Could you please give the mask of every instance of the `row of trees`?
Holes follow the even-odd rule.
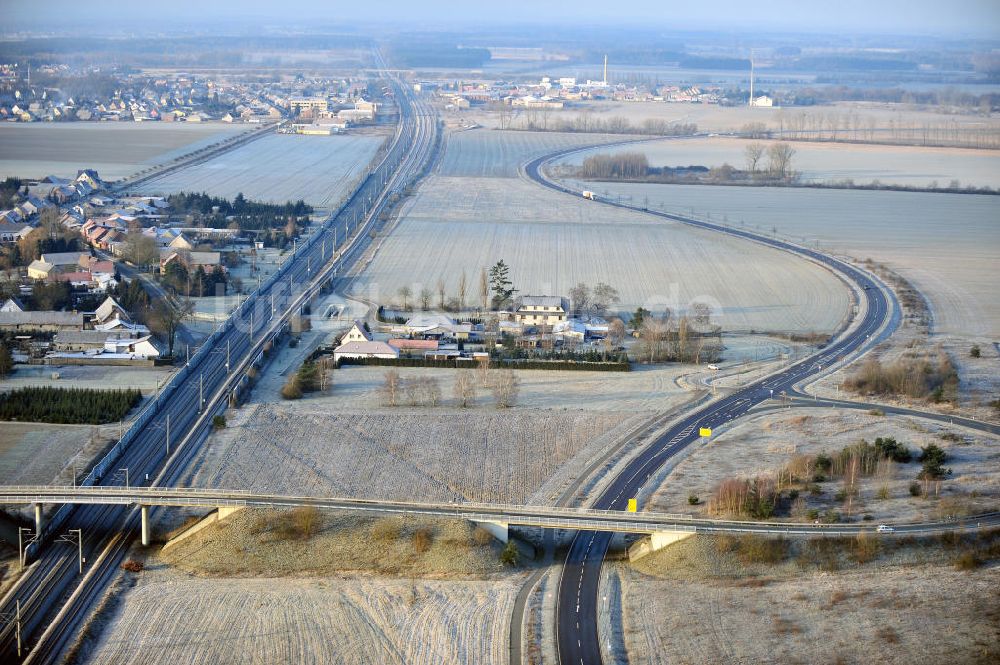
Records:
[[[459,277],[456,296],[448,298],[444,278],[438,278],[435,291],[426,286],[416,294],[410,286],[404,285],[397,290],[399,305],[404,312],[410,310],[413,304],[412,299],[416,295],[420,308],[427,312],[435,303],[438,308],[447,311],[462,311],[466,308],[470,295],[470,286],[466,272],[463,270]],[[477,306],[482,312],[490,308],[501,309],[512,304],[513,296],[517,292],[509,276],[510,268],[502,259],[488,269],[481,269],[478,282],[478,297]]]
[[[711,323],[711,307],[703,303],[694,303],[690,309],[690,313],[675,319],[671,310],[667,308],[658,317],[640,306],[632,316],[628,326],[637,332],[639,339],[634,356],[637,360],[650,363],[664,361],[672,361],[697,363],[718,361],[722,355],[721,327]]]
[[[645,153],[637,152],[592,155],[585,158],[577,172],[579,177],[600,180],[648,180],[656,182],[676,182],[721,183],[750,180],[785,181],[793,179],[795,174],[791,164],[795,151],[788,143],[778,141],[769,145],[756,141],[747,145],[744,150],[745,172],[726,163],[711,169],[703,166],[669,167],[651,167]]]
[[[647,176],[650,168],[648,159],[645,153],[637,152],[626,152],[615,154],[598,154],[589,156],[585,158],[579,171],[581,177],[596,179],[641,179]]]
[[[123,420],[130,410],[141,401],[141,392],[137,389],[106,390],[45,387],[26,387],[0,395],[0,420],[41,422],[67,424],[100,424]]]
[[[699,127],[694,123],[681,123],[663,119],[649,118],[637,124],[622,116],[605,117],[588,109],[569,115],[551,108],[529,108],[519,109],[503,103],[496,103],[491,108],[496,112],[500,129],[518,129],[532,131],[546,131],[663,136],[689,136],[697,133]]]
[[[599,282],[591,289],[587,284],[580,282],[569,290],[569,294],[572,314],[579,316],[587,315],[598,316],[604,316],[610,307],[620,302],[619,291],[607,283]]]
[[[508,408],[515,405],[519,389],[519,382],[513,370],[501,370],[491,369],[489,359],[484,358],[474,371],[466,369],[455,370],[452,392],[456,404],[463,409],[475,405],[480,389],[491,392],[497,408]],[[379,390],[380,401],[383,405],[392,407],[404,405],[438,407],[442,401],[442,392],[438,378],[431,376],[421,376],[410,378],[403,378],[397,369],[391,369],[385,372],[382,385]]]

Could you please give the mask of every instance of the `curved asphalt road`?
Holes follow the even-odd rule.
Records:
[[[821,350],[781,371],[744,387],[691,413],[638,453],[593,504],[596,509],[626,510],[628,499],[638,496],[641,487],[670,457],[698,440],[700,427],[715,427],[739,418],[753,407],[783,392],[791,392],[797,384],[850,354],[869,348],[892,333],[899,321],[899,308],[892,293],[870,275],[834,257],[803,247],[743,230],[667,213],[646,210],[599,197],[594,203],[644,212],[654,216],[756,242],[805,257],[839,273],[858,287],[866,302],[863,318],[852,328]],[[565,665],[592,665],[602,662],[597,625],[600,569],[613,534],[605,532],[588,532],[576,536],[567,555],[558,591],[557,612],[557,642],[560,660]],[[537,158],[525,166],[525,174],[539,184],[552,190],[578,197],[580,193],[548,179],[541,172],[543,164],[582,149],[574,148]]]

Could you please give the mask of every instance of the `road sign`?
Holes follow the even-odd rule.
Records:
[[[637,512],[637,498],[630,498],[628,501],[627,512],[633,513]]]
[[[699,436],[704,437],[710,437],[712,433],[712,429],[708,427],[701,427],[699,430]]]

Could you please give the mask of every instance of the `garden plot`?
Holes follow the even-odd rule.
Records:
[[[478,129],[453,133],[448,137],[445,154],[437,172],[441,176],[502,177],[515,177],[519,166],[537,156],[565,148],[584,146],[623,140],[620,136],[594,134],[546,133]]]
[[[630,197],[633,202],[648,200],[651,207],[687,214],[691,212],[738,225],[743,221],[748,227],[768,231],[775,227],[780,234],[841,254],[883,262],[914,284],[929,300],[934,320],[934,332],[971,336],[1000,336],[1000,293],[996,288],[996,257],[1000,252],[1000,197],[994,196],[901,192],[631,184],[623,183],[589,183],[590,188]]]
[[[234,665],[265,663],[308,663],[381,664],[507,663],[507,630],[516,588],[511,582],[383,581],[364,578],[287,580],[257,579],[195,579],[168,571],[147,570],[124,596],[86,661],[106,665],[141,663],[146,665],[206,662]]]
[[[654,663],[879,663],[909,665],[918,664],[994,662],[1000,651],[997,632],[1000,572],[996,567],[970,572],[955,571],[952,566],[928,565],[883,567],[849,572],[815,572],[776,580],[769,577],[729,582],[658,578],[623,565],[615,565],[621,571],[624,645],[629,662]]]
[[[308,402],[292,405],[252,404],[235,417],[226,430],[216,433],[206,442],[192,485],[207,487],[244,488],[260,492],[395,499],[448,500],[529,503],[534,493],[567,463],[585,463],[635,427],[645,417],[621,413],[560,412],[517,409],[503,412],[485,409],[454,411],[419,409],[353,412],[338,411]]]
[[[280,134],[272,134],[193,166],[144,182],[138,190],[148,194],[166,194],[182,191],[196,191],[231,199],[241,192],[249,199],[277,203],[300,199],[321,210],[330,210],[349,192],[385,139],[381,136],[364,136],[358,135],[322,137]]]
[[[706,503],[719,482],[728,477],[772,474],[789,462],[793,454],[835,453],[863,438],[870,443],[877,437],[892,437],[909,448],[915,461],[896,465],[894,475],[884,482],[875,478],[864,478],[859,482],[860,492],[852,506],[853,518],[869,513],[875,521],[911,521],[937,519],[949,512],[977,513],[1000,509],[1000,454],[997,450],[998,437],[917,418],[875,415],[865,412],[815,408],[800,408],[761,413],[744,419],[733,426],[718,430],[707,445],[698,443],[696,453],[685,457],[661,483],[645,507],[652,511],[707,515]],[[954,473],[941,482],[939,498],[913,498],[907,488],[921,470],[916,458],[921,448],[933,443],[944,449],[948,456],[945,466]],[[842,483],[833,481],[822,484],[823,495],[805,497],[809,508],[845,510],[833,500]],[[889,489],[887,498],[877,499],[877,491],[883,484]],[[687,498],[693,494],[701,499],[701,505],[690,506]]]
[[[455,294],[462,271],[474,286],[480,272],[502,258],[511,268],[512,281],[521,294],[565,294],[577,282],[607,282],[620,290],[620,310],[630,311],[641,305],[653,311],[681,311],[698,300],[716,307],[716,320],[728,330],[833,331],[843,320],[850,304],[847,289],[835,276],[818,266],[786,253],[732,238],[550,192],[528,182],[507,178],[433,178],[425,184],[392,233],[383,240],[380,250],[351,285],[352,293],[382,302],[393,301],[400,287],[409,286],[415,294],[443,279],[450,294]],[[476,287],[471,286],[469,301],[475,299]]]
[[[804,182],[833,182],[850,179],[859,184],[866,184],[876,180],[884,184],[925,187],[933,183],[945,188],[953,180],[958,180],[962,186],[977,186],[1000,187],[1000,151],[925,147],[796,142],[790,145],[794,148],[793,167]],[[742,139],[716,137],[678,140],[674,139],[632,145],[598,148],[568,156],[565,162],[579,165],[588,155],[627,152],[640,152],[646,155],[651,166],[679,167],[693,165],[717,167],[727,163],[738,169],[745,169],[744,148],[753,141]],[[772,140],[763,139],[758,142],[766,146],[772,144]]]
[[[51,174],[63,177],[75,177],[79,169],[87,168],[96,169],[104,180],[121,179],[149,166],[165,163],[179,156],[217,142],[248,129],[244,126],[215,123],[106,123],[73,122],[69,123],[1,123],[0,131],[0,178],[11,176],[41,178]]]

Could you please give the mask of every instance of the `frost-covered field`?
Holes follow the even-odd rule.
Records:
[[[836,277],[819,267],[788,254],[711,233],[546,191],[534,184],[517,178],[432,178],[421,187],[397,228],[384,240],[373,261],[353,283],[352,292],[370,299],[393,301],[399,288],[409,284],[415,293],[443,278],[450,293],[455,294],[462,270],[466,272],[474,299],[479,272],[502,258],[510,266],[513,282],[522,294],[566,294],[575,283],[605,281],[620,290],[622,311],[641,306],[660,312],[666,306],[677,312],[700,300],[716,307],[719,321],[729,330],[831,331],[840,323],[848,308],[848,292]]]
[[[792,164],[803,181],[825,182],[852,179],[859,184],[877,180],[883,183],[925,187],[935,182],[943,188],[956,178],[962,185],[1000,187],[1000,151],[924,147],[795,142],[791,144],[795,151]],[[751,140],[717,137],[650,142],[629,146],[601,148],[573,155],[567,162],[578,164],[589,154],[624,152],[640,152],[646,154],[651,165],[673,167],[695,165],[714,167],[727,163],[739,169],[745,168],[744,148]],[[760,143],[767,145],[773,142],[764,138]]]
[[[117,180],[151,165],[162,163],[183,154],[247,130],[246,126],[217,123],[102,123],[75,122],[71,123],[0,123],[0,178],[11,176],[41,178],[51,174],[63,177],[74,177],[79,169],[88,168],[96,169],[104,180]]]
[[[950,565],[910,565],[852,571],[810,573],[774,580],[767,574],[746,584],[680,579],[659,579],[621,565],[623,583],[623,635],[629,662],[660,664],[680,662],[694,665],[727,663],[881,663],[897,665],[995,662],[1000,649],[997,631],[1000,573],[996,567],[970,572],[957,571]]]
[[[0,422],[0,483],[14,485],[47,484],[53,482],[68,462],[87,448],[91,454],[106,441],[99,434],[101,428],[95,426],[55,425],[32,423]],[[82,460],[79,467],[84,468]]]
[[[383,142],[384,137],[355,135],[327,137],[273,134],[199,164],[145,182],[139,190],[148,193],[168,193],[180,191],[204,191],[212,195],[233,198],[240,191],[249,199],[280,203],[301,199],[320,209],[328,209],[335,205],[350,189]]]
[[[998,273],[996,258],[1000,253],[1000,197],[992,196],[900,192],[598,183],[590,187],[630,196],[634,202],[648,199],[651,206],[684,213],[711,214],[712,219],[738,224],[741,220],[767,231],[776,226],[778,233],[820,243],[820,248],[864,259],[870,257],[887,265],[913,282],[930,300],[936,331],[961,335],[1000,335],[1000,293],[996,288]]]
[[[134,588],[125,593],[121,603],[87,661],[104,665],[202,663],[226,665],[255,665],[265,663],[311,663],[433,665],[441,663],[506,664],[508,623],[516,590],[514,583],[502,581],[389,581],[360,578],[286,579],[197,579],[166,571],[145,571]]]
[[[518,166],[535,156],[566,148],[619,141],[624,137],[598,134],[551,133],[509,131],[495,131],[481,129],[454,133],[449,136],[444,157],[436,172],[441,176],[516,177]]]
[[[229,427],[207,440],[192,485],[255,490],[264,492],[402,499],[454,500],[525,503],[567,462],[586,463],[646,417],[614,412],[593,413],[580,411],[414,409],[339,412],[308,400],[299,404],[264,404],[248,406],[233,416]]]

